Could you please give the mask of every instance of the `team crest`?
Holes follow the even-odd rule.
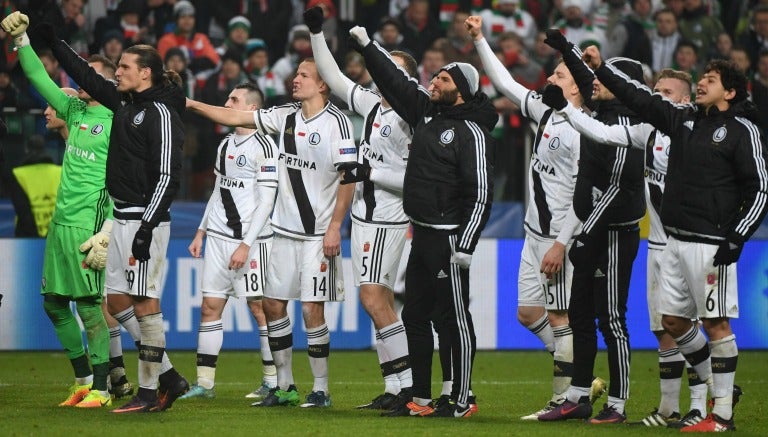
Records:
[[[365,252],[369,252],[370,250],[370,244],[369,242],[365,242],[363,246],[363,251]]]
[[[550,141],[548,145],[549,149],[555,151],[553,150],[557,150],[560,146],[560,142],[559,137],[553,137]]]
[[[139,125],[143,122],[145,115],[145,110],[143,110],[137,114],[136,115],[133,120],[133,124],[135,125]]]
[[[136,264],[136,259],[132,256],[130,256],[128,262],[129,266],[135,266]]]
[[[323,261],[320,265],[320,272],[324,273],[325,272],[327,271],[327,263]]]
[[[236,165],[239,167],[244,167],[247,163],[247,158],[244,156],[246,155],[238,155],[236,161]]]
[[[713,285],[716,283],[717,279],[717,275],[714,273],[709,273],[707,276],[707,284],[709,285]]]
[[[101,124],[96,124],[90,131],[90,133],[93,135],[98,135],[102,133],[104,129],[104,126]]]
[[[386,137],[390,136],[391,132],[391,126],[389,125],[384,125],[380,130],[380,134],[382,137]]]
[[[440,135],[440,141],[445,145],[449,144],[453,141],[455,134],[454,129],[450,129],[445,131]]]
[[[321,137],[319,133],[315,132],[311,133],[308,139],[309,143],[312,145],[317,145],[321,142]]]
[[[258,265],[257,261],[254,259],[253,258],[250,262],[250,269],[253,270],[257,269]]]
[[[712,140],[717,143],[719,143],[724,140],[727,135],[727,129],[724,127],[719,127],[714,133],[712,137]]]

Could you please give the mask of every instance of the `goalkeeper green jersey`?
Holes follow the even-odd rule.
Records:
[[[91,106],[81,99],[67,95],[50,79],[42,63],[31,46],[25,46],[18,51],[21,64],[31,83],[57,113],[58,117],[66,121],[69,131],[62,164],[62,172],[52,222],[57,224],[85,229],[95,232],[99,230],[104,220],[112,217],[112,203],[105,186],[106,162],[113,115],[112,111],[101,105]]]

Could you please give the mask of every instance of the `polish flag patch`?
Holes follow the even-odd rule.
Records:
[[[88,130],[88,125],[84,123],[82,123],[81,125],[80,123],[79,129],[82,130]]]
[[[298,136],[302,137],[306,136],[306,133],[304,132],[298,132]]]

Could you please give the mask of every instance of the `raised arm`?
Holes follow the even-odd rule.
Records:
[[[585,137],[595,142],[616,147],[629,147],[644,150],[647,141],[649,137],[654,130],[653,126],[647,123],[642,123],[634,125],[607,125],[589,116],[582,111],[574,107],[569,103],[563,110],[558,112],[564,116],[575,130]]]
[[[187,98],[186,103],[186,109],[197,113],[207,118],[216,123],[232,127],[238,127],[257,128],[254,118],[254,111],[245,111],[211,105]]]
[[[18,50],[20,62],[26,76],[32,84],[57,113],[61,118],[65,119],[67,115],[71,97],[62,91],[60,87],[53,81],[47,73],[41,61],[31,46],[24,46]]]
[[[375,42],[371,42],[364,28],[357,26],[349,31],[353,38],[362,48],[361,52],[365,59],[367,68],[382,95],[397,113],[402,118],[412,127],[416,125],[426,113],[430,99],[430,94],[425,88],[419,85],[416,79],[412,78],[392,60],[388,53]]]
[[[591,102],[593,87],[594,73],[590,68],[582,59],[582,54],[579,48],[567,40],[563,34],[557,29],[548,29],[546,32],[546,38],[544,42],[560,52],[564,63],[571,73],[583,99],[586,105]]]

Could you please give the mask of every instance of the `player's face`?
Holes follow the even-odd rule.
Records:
[[[593,84],[593,89],[592,100],[610,100],[615,98],[612,92],[607,89],[598,79],[594,79]]]
[[[690,102],[690,89],[687,83],[683,80],[666,77],[658,80],[654,87],[654,92],[661,95],[674,103],[686,103]]]
[[[138,55],[131,53],[124,53],[121,57],[116,73],[116,79],[118,84],[117,89],[122,92],[127,92],[136,90],[142,85],[142,81],[149,77],[152,71],[148,68],[141,68],[138,64]]]
[[[727,104],[726,100],[733,98],[735,94],[735,90],[725,90],[723,86],[719,72],[715,71],[711,71],[704,74],[697,84],[695,103],[703,106],[707,108],[713,106],[717,106],[725,103]]]
[[[572,75],[571,74],[569,69],[561,61],[558,65],[553,72],[554,73],[547,78],[547,83],[551,84],[556,85],[563,89],[564,93],[567,99],[569,93],[573,91],[573,89],[576,85]]]
[[[458,89],[451,76],[445,71],[440,71],[431,81],[428,90],[430,93],[430,100],[435,103],[448,106],[451,106],[456,104],[459,93]]]
[[[56,111],[49,105],[45,109],[43,114],[46,122],[45,127],[50,130],[54,130],[59,129],[65,126],[65,121],[57,117]]]
[[[254,110],[255,108],[251,105],[246,103],[246,99],[248,90],[244,89],[233,89],[230,93],[224,107],[239,110]]]
[[[292,94],[293,98],[299,101],[303,101],[315,97],[320,94],[323,86],[325,85],[320,78],[316,66],[314,62],[307,62],[305,61],[300,63],[292,83]]]

